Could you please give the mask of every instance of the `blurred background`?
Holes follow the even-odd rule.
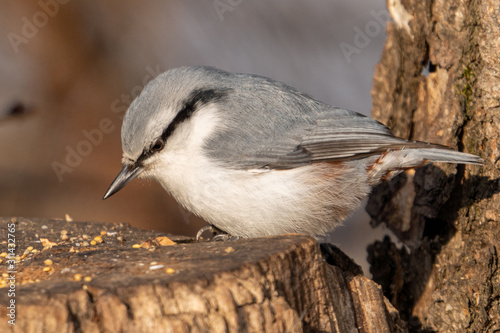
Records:
[[[6,216],[64,218],[67,213],[74,220],[117,222],[126,222],[139,227],[192,236],[205,223],[180,207],[154,182],[134,181],[116,195],[105,201],[100,200],[121,167],[120,129],[122,116],[132,100],[153,77],[170,68],[186,65],[209,65],[230,71],[259,74],[279,80],[308,93],[324,102],[368,114],[371,108],[370,92],[374,67],[380,57],[385,39],[385,22],[389,19],[384,0],[298,1],[191,0],[147,1],[142,2],[118,0],[96,1],[67,0],[12,1],[1,0],[0,23],[0,191],[0,214]],[[385,232],[371,229],[363,209],[351,218],[346,227],[339,228],[328,238],[359,261],[366,257],[365,243]]]

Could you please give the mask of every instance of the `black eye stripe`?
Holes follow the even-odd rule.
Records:
[[[162,139],[163,145],[164,146],[167,140],[174,132],[178,126],[189,119],[195,112],[197,110],[203,106],[212,102],[216,102],[227,96],[230,90],[229,88],[225,89],[197,89],[192,92],[186,100],[183,106],[173,119],[165,129],[160,137],[154,140]],[[142,153],[137,160],[135,164],[138,164],[156,152],[161,150],[164,148],[158,149],[153,149],[154,143],[149,146],[150,147],[144,149]]]
[[[211,102],[215,102],[220,100],[226,96],[229,89],[197,89],[192,92],[186,101],[183,108],[179,111],[172,121],[162,133],[161,137],[165,143],[168,138],[180,124],[189,119],[194,113],[198,109],[202,106],[207,104]]]

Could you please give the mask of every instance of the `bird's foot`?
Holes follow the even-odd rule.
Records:
[[[227,241],[236,240],[240,238],[237,236],[232,236],[226,233],[220,229],[212,225],[208,225],[203,227],[197,232],[196,237],[196,241],[200,241],[203,239],[202,235],[206,232],[210,232],[212,235],[212,237],[208,238],[211,241]]]
[[[197,242],[203,239],[202,235],[206,232],[211,232],[212,234],[212,235],[217,233],[217,229],[214,226],[210,225],[205,225],[207,226],[203,226],[197,233],[195,238]]]
[[[241,237],[237,236],[234,236],[224,233],[223,234],[219,234],[215,236],[210,240],[213,241],[234,241],[239,239]]]

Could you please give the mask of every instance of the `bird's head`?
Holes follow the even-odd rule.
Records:
[[[227,73],[204,67],[183,67],[165,72],[149,83],[129,107],[124,118],[121,133],[123,154],[122,163],[123,167],[105,194],[104,200],[120,190],[133,179],[137,177],[156,177],[158,172],[165,169],[173,160],[199,153],[205,137],[211,133],[217,122],[217,103],[226,97],[230,90],[221,85]]]

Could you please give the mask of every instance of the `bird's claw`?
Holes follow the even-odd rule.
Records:
[[[232,236],[212,225],[208,225],[203,227],[197,232],[196,237],[196,241],[200,241],[202,239],[202,235],[207,231],[211,232],[214,236],[209,240],[212,241],[227,241],[236,240],[240,238],[237,236]]]
[[[234,241],[239,239],[239,236],[232,236],[228,234],[224,233],[223,234],[219,234],[215,236],[210,240],[213,241]]]

